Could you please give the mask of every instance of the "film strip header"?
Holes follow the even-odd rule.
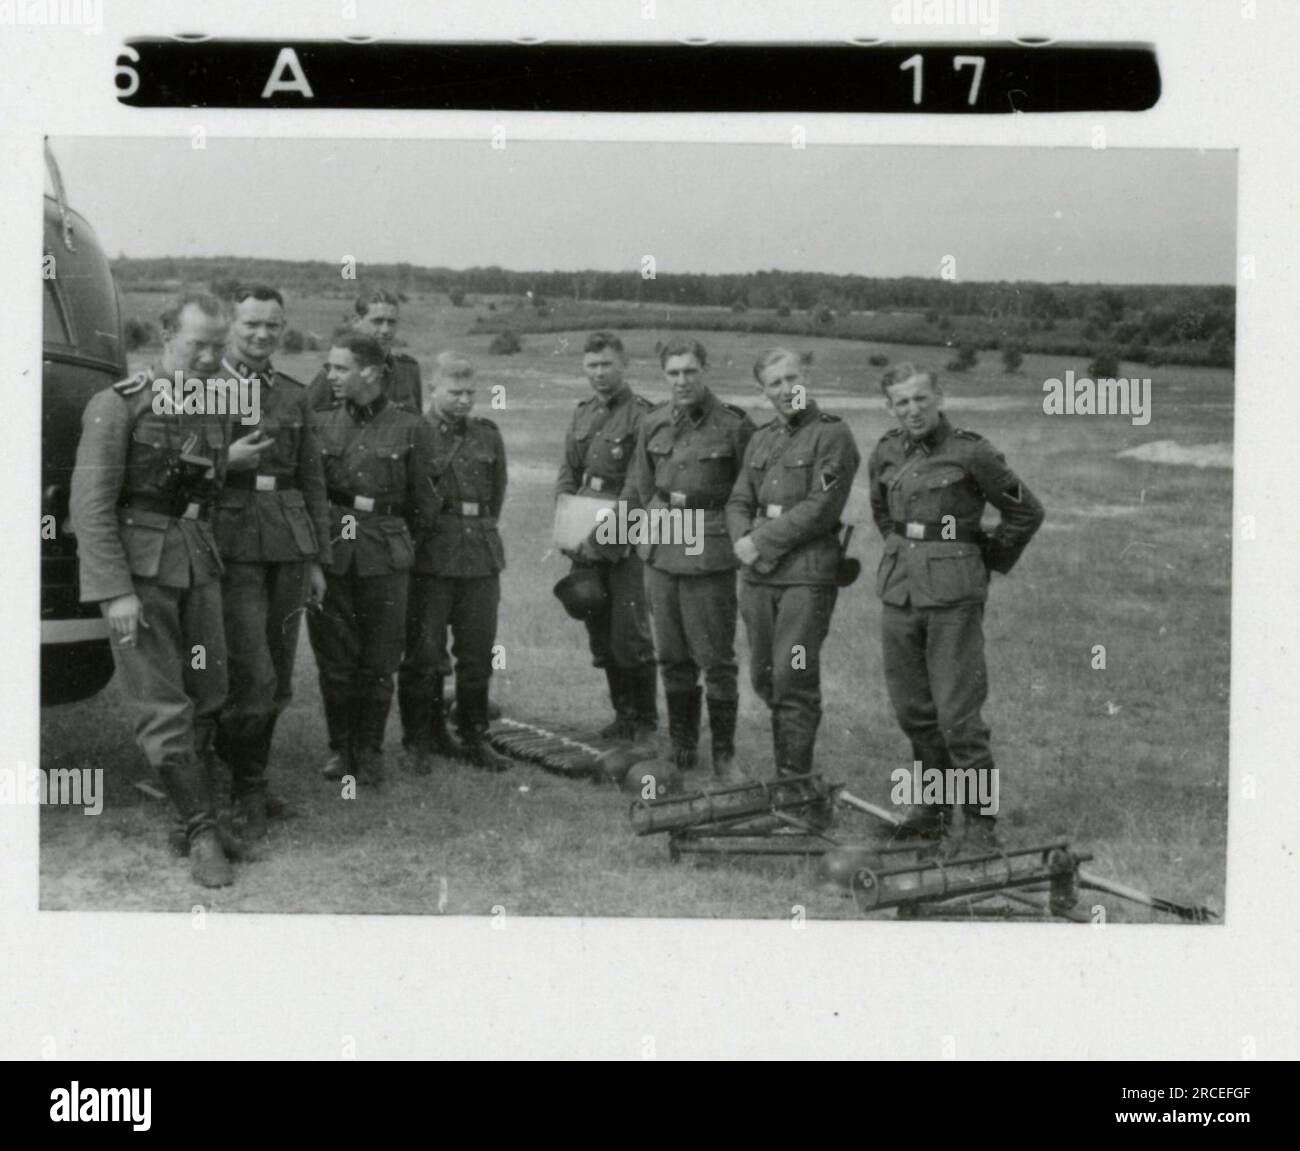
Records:
[[[1160,71],[1151,45],[959,43],[866,44],[632,43],[621,44],[436,42],[266,41],[224,40],[195,37],[128,40],[118,57],[114,80],[120,102],[137,107],[382,109],[535,112],[770,113],[936,113],[985,114],[1144,111],[1154,106],[1160,97]]]

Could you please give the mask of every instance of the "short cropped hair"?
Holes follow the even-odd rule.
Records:
[[[193,305],[210,318],[219,319],[229,318],[226,306],[218,297],[207,291],[198,289],[183,292],[168,303],[160,315],[160,322],[164,335],[177,331],[181,314],[187,306]]]
[[[810,352],[796,352],[784,347],[775,347],[762,353],[753,366],[753,372],[755,379],[761,383],[762,373],[774,364],[786,359],[795,359],[802,369],[812,366],[813,356]]]
[[[673,339],[664,344],[660,350],[660,361],[661,367],[665,367],[668,359],[675,356],[692,355],[696,358],[701,368],[707,367],[707,354],[703,345],[696,340]]]
[[[435,359],[435,373],[440,377],[453,379],[474,377],[475,371],[473,363],[467,355],[453,351],[442,351]]]
[[[271,286],[263,284],[244,285],[240,284],[235,290],[232,296],[232,303],[237,305],[247,299],[252,299],[260,301],[274,301],[284,308],[284,299],[282,293],[277,289]]]
[[[400,302],[398,296],[389,290],[379,288],[365,291],[357,296],[354,306],[355,312],[358,317],[365,317],[373,304],[379,304],[390,305],[400,309]]]
[[[610,348],[620,356],[626,355],[623,343],[617,335],[608,331],[598,331],[590,334],[585,341],[583,348],[583,354],[597,353]]]
[[[890,386],[904,383],[915,377],[925,377],[934,389],[939,387],[939,378],[937,372],[930,370],[920,370],[914,364],[905,361],[897,364],[888,369],[881,378],[881,390],[888,398],[888,390]]]
[[[334,333],[330,346],[349,351],[360,367],[379,367],[384,361],[386,355],[378,340],[371,336],[348,329],[344,329]]]

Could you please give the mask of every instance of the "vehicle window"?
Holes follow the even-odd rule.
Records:
[[[64,314],[54,283],[46,280],[43,298],[43,339],[45,344],[54,344],[71,345],[73,341],[66,325]]]

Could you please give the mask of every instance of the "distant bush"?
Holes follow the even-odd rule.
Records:
[[[951,318],[947,316],[943,316],[939,318],[937,325],[940,331],[951,331],[953,326]]]
[[[871,366],[880,367],[888,366],[889,358],[881,353],[873,353],[868,358],[868,362]]]
[[[1117,376],[1120,368],[1117,350],[1108,347],[1101,350],[1093,357],[1088,366],[1088,373],[1093,379],[1104,378],[1113,378]]]
[[[284,352],[291,354],[302,353],[306,348],[306,340],[303,333],[295,328],[286,328],[281,341],[281,347]]]
[[[940,318],[939,313],[935,309],[926,310],[925,319],[928,324],[937,324]]]
[[[522,342],[517,334],[512,330],[505,330],[495,335],[489,346],[489,353],[497,355],[509,355],[519,353],[522,349]]]
[[[458,308],[465,305],[466,293],[457,287],[448,291],[448,297],[451,305]],[[490,306],[495,310],[495,305]]]
[[[158,346],[161,342],[159,331],[156,325],[152,322],[132,317],[125,320],[124,331],[126,351],[133,351],[146,347]]]
[[[776,312],[777,316],[783,318],[791,316],[791,306],[787,303],[783,303],[777,308]]]
[[[738,314],[745,313],[748,309],[746,303],[742,300],[736,299],[731,305],[731,311]]]
[[[835,316],[834,310],[828,305],[821,305],[815,311],[815,317],[817,322],[823,326],[829,326],[834,322]]]
[[[978,361],[978,349],[974,343],[966,342],[959,346],[956,358],[947,364],[947,370],[957,372],[964,372],[975,366]]]
[[[488,309],[493,312],[497,311],[497,304],[494,302],[488,302]]]
[[[1023,352],[1017,344],[1009,342],[1002,346],[1002,360],[1005,372],[1014,372],[1019,369],[1023,361]]]

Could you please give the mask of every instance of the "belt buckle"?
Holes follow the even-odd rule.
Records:
[[[201,504],[197,502],[190,502],[187,506],[181,518],[196,520],[198,519],[201,511]]]
[[[680,507],[684,508],[686,504],[686,493],[677,491],[673,491],[669,493],[671,507]]]
[[[773,519],[780,517],[783,513],[783,505],[770,504],[765,507],[765,514],[766,518]]]
[[[605,481],[600,477],[591,477],[589,480],[589,485],[593,490],[598,492],[603,491]]]
[[[476,502],[461,502],[461,515],[464,517],[475,517],[479,516],[479,504]]]
[[[921,540],[925,540],[925,524],[913,521],[906,524],[905,533],[907,538]]]
[[[276,477],[273,475],[266,475],[258,474],[255,478],[255,490],[261,492],[276,491]]]
[[[354,509],[366,512],[372,512],[375,507],[375,499],[371,497],[361,496],[356,496],[353,501]]]

